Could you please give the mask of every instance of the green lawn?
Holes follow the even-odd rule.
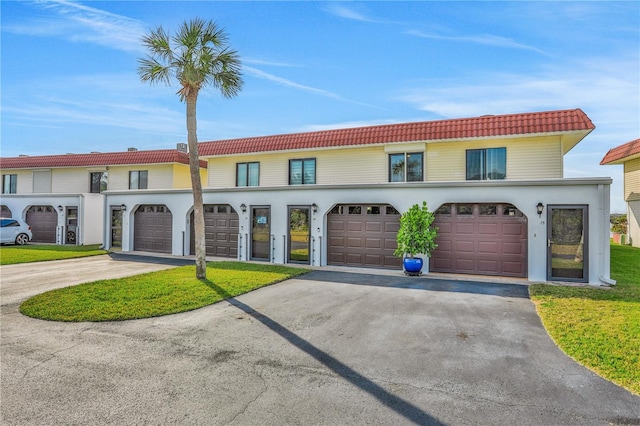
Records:
[[[88,245],[84,246],[66,245],[29,245],[20,246],[0,246],[0,265],[4,265],[45,261],[66,259],[98,255],[108,253],[104,250],[99,249],[99,245]]]
[[[208,280],[202,281],[195,278],[195,266],[187,266],[118,279],[104,280],[68,287],[47,292],[28,299],[20,307],[20,312],[31,317],[49,320],[78,322],[85,321],[112,321],[145,318],[177,313],[192,310],[306,273],[307,269],[273,265],[229,261],[229,262],[207,262],[207,274]]]
[[[611,245],[611,277],[617,281],[616,287],[608,289],[545,285],[541,284],[530,286],[530,294],[545,327],[552,338],[564,352],[581,364],[636,394],[640,395],[640,249],[627,246]]]

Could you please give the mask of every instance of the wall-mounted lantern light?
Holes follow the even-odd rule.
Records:
[[[242,203],[240,206],[241,211],[244,213],[246,213],[247,209],[247,208],[246,204]]]
[[[538,214],[540,218],[542,214],[544,209],[544,204],[541,203],[543,202],[539,202],[536,207],[537,209],[537,214]]]
[[[313,213],[317,213],[318,209],[318,205],[315,203],[314,202],[311,206],[311,208]]]
[[[63,211],[63,207],[60,205],[58,205],[58,209],[61,213]]]
[[[122,211],[126,211],[127,208],[125,204],[121,204],[120,208],[121,208]]]

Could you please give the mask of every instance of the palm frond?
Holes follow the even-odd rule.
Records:
[[[170,84],[171,67],[164,65],[152,57],[138,59],[139,64],[138,73],[143,82],[149,82],[152,84],[163,82],[168,85]]]
[[[241,89],[243,84],[240,60],[238,52],[229,49],[227,37],[224,31],[218,27],[216,23],[212,21],[206,22],[199,17],[187,22],[183,22],[176,33],[172,37],[160,26],[141,39],[149,52],[148,57],[139,60],[139,67],[138,72],[142,81],[153,83],[162,82],[169,83],[174,77],[181,87],[177,93],[183,102],[187,94],[197,92],[203,87],[211,85],[218,89],[223,96],[229,98],[237,95]]]
[[[171,47],[169,35],[165,31],[161,25],[148,34],[142,37],[142,41],[151,56],[159,58],[167,62],[171,62],[173,55],[173,51]]]

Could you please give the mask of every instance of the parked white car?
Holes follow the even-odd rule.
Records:
[[[31,241],[32,237],[31,227],[26,222],[21,219],[15,218],[0,218],[0,243],[4,244],[7,243],[14,243],[20,245],[24,245]]]

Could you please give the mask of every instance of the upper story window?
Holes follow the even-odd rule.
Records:
[[[499,148],[474,149],[466,151],[466,180],[498,180],[506,178],[506,148]]]
[[[423,161],[424,155],[423,153],[398,153],[398,154],[389,154],[389,182],[412,182],[423,181],[424,179],[423,167],[424,163]]]
[[[259,186],[259,162],[251,162],[247,163],[236,163],[236,186],[240,187],[255,186]]]
[[[3,183],[2,192],[4,194],[13,194],[17,193],[17,174],[4,174],[2,177],[2,185]]]
[[[148,185],[148,171],[144,170],[139,171],[129,171],[129,189],[147,189]]]
[[[107,189],[107,172],[90,172],[90,193],[101,193]]]
[[[299,159],[289,160],[289,185],[312,184],[316,184],[316,158],[311,158],[309,159]]]

